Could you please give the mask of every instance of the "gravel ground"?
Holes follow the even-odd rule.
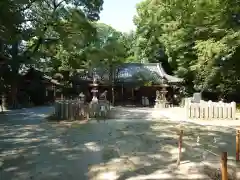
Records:
[[[186,122],[180,124],[184,131],[184,145],[181,164],[177,169],[176,163],[178,153],[177,144],[178,140],[179,122],[168,121],[162,117],[155,120],[144,120],[144,118],[136,118],[136,112],[131,112],[129,116],[135,114],[134,119],[128,118],[118,120],[114,119],[100,122],[92,121],[85,123],[59,123],[47,122],[44,118],[52,112],[52,108],[45,107],[8,112],[4,115],[0,115],[0,180],[26,180],[30,179],[39,180],[63,180],[67,179],[76,180],[126,180],[143,180],[172,179],[176,180],[181,179],[211,179],[206,172],[206,166],[214,168],[220,168],[220,155],[222,151],[227,151],[229,160],[230,170],[236,168],[234,163],[235,153],[235,130],[227,127],[209,126],[203,126]]]

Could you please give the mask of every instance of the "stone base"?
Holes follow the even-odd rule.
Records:
[[[109,101],[105,100],[101,100],[97,101],[92,101],[89,106],[89,117],[92,118],[107,118],[110,108],[110,104]]]
[[[166,104],[155,104],[154,108],[166,108]]]
[[[157,100],[156,99],[154,108],[166,108],[168,103],[166,102],[168,101],[161,100]]]

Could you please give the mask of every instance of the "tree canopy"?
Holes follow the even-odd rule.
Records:
[[[32,66],[45,69],[49,67],[53,70],[60,67],[67,68],[78,63],[76,59],[81,56],[81,49],[83,49],[96,37],[96,31],[93,25],[93,22],[99,20],[99,14],[102,8],[102,0],[30,0],[20,0],[16,1],[8,0],[4,0],[0,2],[1,13],[0,20],[0,48],[1,58],[1,72],[9,72],[7,73],[1,73],[1,79],[11,86],[12,98],[12,104],[15,104],[16,98],[18,80],[17,80],[19,72],[23,66]]]
[[[78,69],[84,69],[96,66],[102,66],[113,70],[113,66],[123,62],[134,53],[127,53],[132,51],[130,42],[132,37],[124,34],[105,24],[98,22],[99,18],[99,14],[102,9],[103,0],[29,0],[20,0],[16,1],[8,0],[2,0],[0,4],[1,9],[0,16],[0,77],[2,89],[8,87],[12,95],[11,100],[11,104],[16,104],[16,97],[18,84],[19,72],[25,68],[34,67],[52,76],[55,74],[62,74],[62,78],[68,82],[69,76]]]
[[[127,62],[162,62],[167,71],[175,74],[185,79],[188,92],[198,91],[217,92],[221,97],[238,92],[240,88],[240,76],[238,59],[240,51],[240,14],[240,4],[238,0],[173,0],[169,1],[163,0],[145,0],[137,5],[137,13],[134,19],[136,30],[128,33],[121,32],[106,24],[98,22],[104,0],[14,0],[1,0],[0,5],[0,77],[1,85],[0,89],[9,88],[12,95],[12,103],[14,104],[17,91],[19,72],[25,67],[35,67],[52,76],[57,73],[68,72],[74,72],[78,69],[84,69],[96,66],[101,66],[108,69],[111,75],[115,65]]]
[[[202,91],[208,91],[221,92],[222,95],[228,93],[239,90],[239,79],[240,75],[237,70],[240,65],[237,60],[239,54],[240,30],[240,18],[239,14],[240,6],[239,1],[235,0],[214,0],[210,1],[206,0],[174,0],[170,1],[160,0],[145,0],[137,5],[137,14],[134,20],[136,27],[136,53],[138,58],[145,59],[149,61],[153,61],[158,53],[162,53],[162,56],[166,56],[171,67],[178,76],[184,77],[188,84],[189,88],[193,86],[195,90]]]

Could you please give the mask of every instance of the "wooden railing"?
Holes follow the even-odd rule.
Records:
[[[188,99],[187,98],[185,102],[186,118],[191,119],[234,119],[235,121],[236,117],[236,104],[235,102],[227,103],[222,102],[202,101],[201,99],[200,103],[196,103],[192,102]]]
[[[240,167],[234,167],[234,169],[236,168],[236,171],[229,171],[228,173],[228,153],[225,151],[221,153],[221,160],[219,157],[220,167],[220,173],[219,171],[215,171],[215,173],[213,168],[213,174],[210,175],[213,177],[220,177],[217,179],[226,180],[231,179],[236,180],[234,179],[239,179],[239,173],[238,168]],[[183,135],[184,137],[184,132],[181,127],[178,140],[178,152],[177,167],[181,165],[182,149],[183,145],[184,147]],[[238,127],[236,130],[236,163],[238,164],[240,161],[240,130]],[[219,155],[209,151],[211,153],[215,156],[219,156],[220,154]],[[215,161],[214,163],[216,163]],[[206,152],[206,149],[205,150]],[[212,176],[213,175],[215,176]]]
[[[90,118],[103,118],[103,119],[107,118],[109,110],[110,110],[110,105],[109,101],[105,100],[99,100],[95,103],[92,103],[92,102],[89,104],[83,101],[78,99],[74,100],[67,100],[63,99],[61,100],[57,100],[55,103],[54,109],[55,109],[54,115],[54,119],[61,120],[86,120]]]
[[[84,101],[76,100],[59,100],[55,102],[55,109],[54,116],[60,120],[80,120],[87,119],[88,117],[88,105],[85,104]]]

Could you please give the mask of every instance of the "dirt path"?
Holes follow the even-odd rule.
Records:
[[[26,180],[30,179],[39,180],[63,180],[67,179],[76,180],[115,180],[133,180],[162,179],[166,180],[171,179],[209,179],[199,170],[203,162],[218,166],[219,157],[216,157],[223,151],[228,151],[229,155],[229,161],[235,157],[235,135],[233,129],[208,126],[204,126],[188,123],[184,123],[184,148],[182,162],[179,169],[175,168],[177,156],[177,133],[179,129],[179,123],[167,121],[163,118],[157,121],[140,119],[130,119],[130,118],[97,122],[93,121],[83,124],[74,123],[70,124],[50,123],[43,120],[45,116],[51,112],[52,108],[34,108],[10,113],[6,116],[1,115],[0,130],[0,179],[7,180]]]

